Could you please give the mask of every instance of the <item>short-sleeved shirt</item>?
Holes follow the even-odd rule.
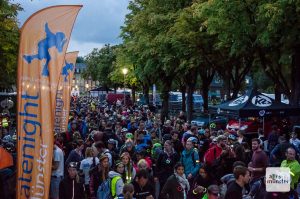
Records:
[[[52,176],[60,177],[64,176],[64,156],[63,152],[59,147],[55,146],[53,147],[55,147],[53,156],[53,160],[54,162],[58,162],[58,167],[57,169],[52,171]]]
[[[82,170],[84,174],[85,184],[89,184],[90,180],[90,177],[89,172],[91,168],[91,166],[93,163],[93,157],[89,157],[81,161],[80,168],[80,170]],[[96,156],[95,158],[95,164],[96,166],[99,162],[99,160]]]
[[[250,166],[254,168],[266,168],[268,165],[268,157],[264,151],[260,150],[261,151],[256,151],[253,153],[251,161],[252,163],[252,164],[248,166]],[[265,175],[265,170],[263,171],[253,171],[251,177],[252,181],[254,179],[257,179]]]

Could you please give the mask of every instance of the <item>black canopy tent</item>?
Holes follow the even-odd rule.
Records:
[[[113,90],[105,86],[99,86],[101,87],[95,88],[93,89],[88,92],[95,91],[108,91],[106,92],[110,91],[114,91]]]
[[[275,116],[279,117],[298,116],[300,115],[300,107],[296,107],[291,105],[282,103],[283,102],[278,102],[271,98],[255,90],[250,90],[245,94],[237,98],[213,107],[210,107],[210,113],[235,116],[242,118],[249,117],[271,117]]]

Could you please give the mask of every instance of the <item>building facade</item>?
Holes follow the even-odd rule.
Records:
[[[88,79],[84,79],[82,76],[83,71],[86,69],[87,65],[84,63],[76,63],[75,66],[75,70],[72,82],[72,94],[77,93],[75,94],[82,95],[87,94],[88,91],[95,88],[99,85],[99,82],[97,81],[91,81],[93,80],[89,77]]]

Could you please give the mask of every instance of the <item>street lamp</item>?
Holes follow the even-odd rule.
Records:
[[[127,68],[124,68],[123,67],[122,72],[124,75],[124,104],[126,107],[126,102],[125,89],[125,82],[126,74],[128,73],[128,69]]]

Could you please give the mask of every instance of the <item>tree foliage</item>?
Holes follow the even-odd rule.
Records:
[[[84,72],[83,76],[86,78],[91,77],[93,81],[99,81],[101,85],[101,86],[108,87],[115,87],[113,82],[111,81],[110,76],[110,75],[113,71],[114,67],[114,63],[116,60],[116,52],[117,46],[111,46],[107,43],[103,48],[99,49],[93,49],[93,51],[85,57],[85,63],[87,64],[87,68]]]
[[[16,84],[17,57],[18,51],[19,31],[17,17],[17,12],[21,10],[20,4],[13,4],[6,0],[1,0],[0,3],[0,66],[1,70],[0,77],[0,89],[11,89],[11,86]]]

